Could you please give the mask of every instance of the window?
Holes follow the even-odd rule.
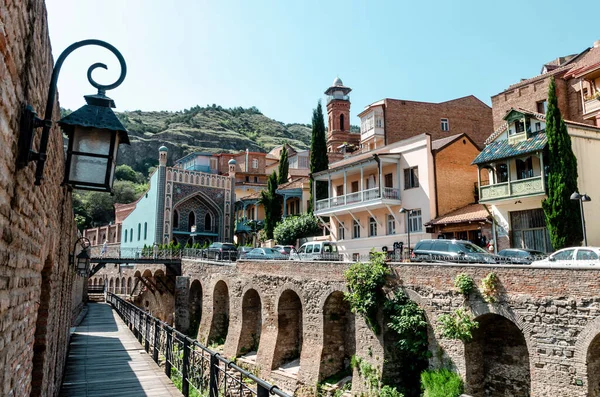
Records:
[[[376,118],[376,127],[381,128],[383,128],[383,119],[381,118]]]
[[[369,237],[372,237],[377,236],[377,223],[375,218],[371,217],[369,219]]]
[[[421,211],[420,209],[416,209],[409,212],[408,219],[409,224],[410,232],[421,232],[422,230],[422,216]]]
[[[319,244],[315,244],[313,249],[313,253],[319,253],[320,251],[320,246]]]
[[[179,212],[176,210],[174,210],[173,215],[173,228],[178,228],[179,226]]]
[[[258,177],[256,176],[254,176],[254,183],[258,183]]]
[[[395,219],[392,215],[388,215],[387,218],[387,235],[392,235],[396,234]]]
[[[147,222],[145,222],[144,227],[144,240],[148,239],[147,238]]]
[[[341,131],[345,131],[344,114],[341,114],[340,117],[340,129]]]
[[[338,240],[344,240],[345,236],[345,229],[344,224],[343,222],[339,222],[338,225]]]
[[[245,176],[245,182],[250,182],[250,180],[249,176]]]
[[[129,232],[130,238],[130,242],[133,242],[134,235],[133,230],[133,228],[130,228],[130,234]]]
[[[579,260],[598,260],[598,256],[594,251],[583,249],[578,249],[576,259]]]
[[[538,101],[536,104],[537,112],[539,113],[546,114],[547,110],[547,100],[542,100],[544,101]]]
[[[532,178],[534,175],[533,167],[532,162],[532,157],[528,157],[526,160],[516,159],[517,179],[521,179]]]
[[[192,227],[195,227],[196,225],[195,213],[192,211],[191,211],[188,216],[188,231],[192,231]]]
[[[446,118],[442,118],[441,121],[441,130],[444,131],[449,131],[449,120]]]
[[[418,174],[418,167],[414,167],[410,168],[404,169],[404,188],[407,189],[419,187]]]
[[[208,212],[205,217],[204,228],[205,231],[210,231],[212,228],[212,221],[211,216]]]
[[[393,186],[393,177],[392,173],[388,173],[390,174],[385,174],[384,179],[384,186],[387,187],[392,188]]]
[[[312,245],[307,245],[306,248],[305,252],[308,254],[308,253],[312,253],[313,251],[313,245],[311,244]]]
[[[356,239],[360,238],[360,225],[355,219],[353,222],[353,238]]]
[[[508,167],[506,163],[501,163],[496,166],[496,183],[501,183],[508,182]]]
[[[138,241],[142,240],[141,239],[141,223],[138,223]]]
[[[525,131],[525,127],[523,122],[518,120],[516,121],[515,122],[515,133],[520,133]]]
[[[252,168],[257,169],[258,167],[258,160],[257,158],[253,158],[252,161]]]
[[[343,185],[340,185],[336,187],[336,195],[338,196],[342,196],[343,194]]]
[[[573,259],[574,249],[569,249],[567,250],[561,251],[551,256],[555,259],[558,260],[571,260]]]
[[[127,243],[128,239],[128,234],[127,230],[125,230],[124,237],[124,242]]]
[[[540,122],[536,122],[535,125],[535,131],[540,131],[541,129],[541,124]]]
[[[357,181],[353,181],[351,185],[351,192],[354,193],[358,192],[359,190],[359,182]]]

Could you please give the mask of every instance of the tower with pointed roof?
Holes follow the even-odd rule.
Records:
[[[344,151],[345,144],[358,145],[360,138],[360,134],[350,133],[350,100],[348,95],[352,88],[345,86],[340,78],[337,76],[332,85],[324,92],[327,96],[327,109],[328,121],[327,144],[327,149],[330,162],[337,160],[342,156],[339,153]]]

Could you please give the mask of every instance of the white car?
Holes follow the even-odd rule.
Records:
[[[338,252],[337,246],[335,242],[320,242],[316,241],[314,242],[308,242],[304,244],[297,250],[292,250],[289,256],[289,260],[312,261],[320,260],[325,261],[341,261],[341,256]]]
[[[600,247],[571,247],[559,250],[544,259],[532,262],[531,266],[576,266],[580,267],[595,266],[600,267]]]

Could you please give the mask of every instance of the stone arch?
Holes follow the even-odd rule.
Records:
[[[208,339],[208,344],[216,343],[217,344],[224,344],[227,337],[229,325],[229,312],[230,308],[229,297],[229,290],[225,281],[220,280],[214,285],[213,296],[213,314]]]
[[[257,352],[258,350],[262,328],[262,301],[260,296],[256,289],[252,288],[246,290],[242,298],[242,321],[241,332],[236,353],[236,355],[243,355],[250,352]]]
[[[127,280],[127,294],[131,295],[133,292],[132,287],[133,289],[132,282],[132,277],[129,277]]]
[[[589,322],[580,333],[575,344],[574,359],[576,364],[577,377],[587,381],[588,385],[588,395],[598,395],[600,388],[600,345],[598,347],[600,334],[600,317],[597,317]]]
[[[272,369],[276,369],[282,365],[299,359],[301,355],[302,344],[303,340],[303,306],[299,294],[292,289],[285,289],[281,294],[278,300],[277,308],[278,326],[277,339],[272,364]]]
[[[322,380],[336,374],[342,373],[346,371],[350,372],[350,360],[356,349],[355,330],[355,320],[354,316],[351,312],[349,304],[344,298],[343,292],[339,291],[335,291],[328,295],[322,307],[323,317],[323,347],[321,355],[319,375],[319,379]]]
[[[120,279],[117,277],[115,280],[114,289],[114,293],[116,294],[120,294]]]
[[[189,293],[188,297],[189,317],[189,324],[188,335],[193,338],[198,338],[199,325],[201,324],[202,314],[203,294],[202,283],[198,280],[194,280],[191,284]]]
[[[124,295],[125,294],[127,293],[126,288],[126,278],[123,276],[121,280],[121,291],[120,293]]]
[[[114,293],[114,282],[113,278],[111,278],[109,279],[108,290],[109,292]]]
[[[204,218],[203,213],[207,212],[211,213],[212,220],[214,225],[213,230],[222,234],[223,230],[219,230],[218,225],[222,224],[223,220],[223,205],[220,205],[212,198],[203,191],[198,191],[185,197],[178,201],[173,203],[173,208],[180,210],[180,217],[179,230],[190,230],[189,219],[186,215],[193,209],[194,211],[194,222],[197,223],[199,221],[201,225]]]
[[[194,210],[192,210],[189,212],[188,219],[188,231],[191,231],[192,227],[196,225],[196,215]]]
[[[32,378],[37,381],[32,383],[31,396],[41,396],[43,391],[41,387],[48,382],[44,379],[44,367],[49,363],[49,358],[46,353],[47,341],[48,343],[47,333],[52,328],[48,327],[48,311],[50,310],[52,302],[52,285],[51,280],[52,276],[53,262],[49,256],[45,262],[41,274],[41,289],[38,307],[35,332],[34,336]]]
[[[500,314],[489,311],[476,317],[480,325],[473,333],[473,340],[465,344],[466,392],[478,396],[530,396],[531,384],[531,372],[527,339],[521,328],[509,318]]]

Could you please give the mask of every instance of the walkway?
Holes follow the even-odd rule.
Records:
[[[72,337],[60,396],[73,397],[84,396],[89,397],[152,396],[183,396],[179,391],[145,351],[128,328],[107,303],[89,303],[87,315]]]

